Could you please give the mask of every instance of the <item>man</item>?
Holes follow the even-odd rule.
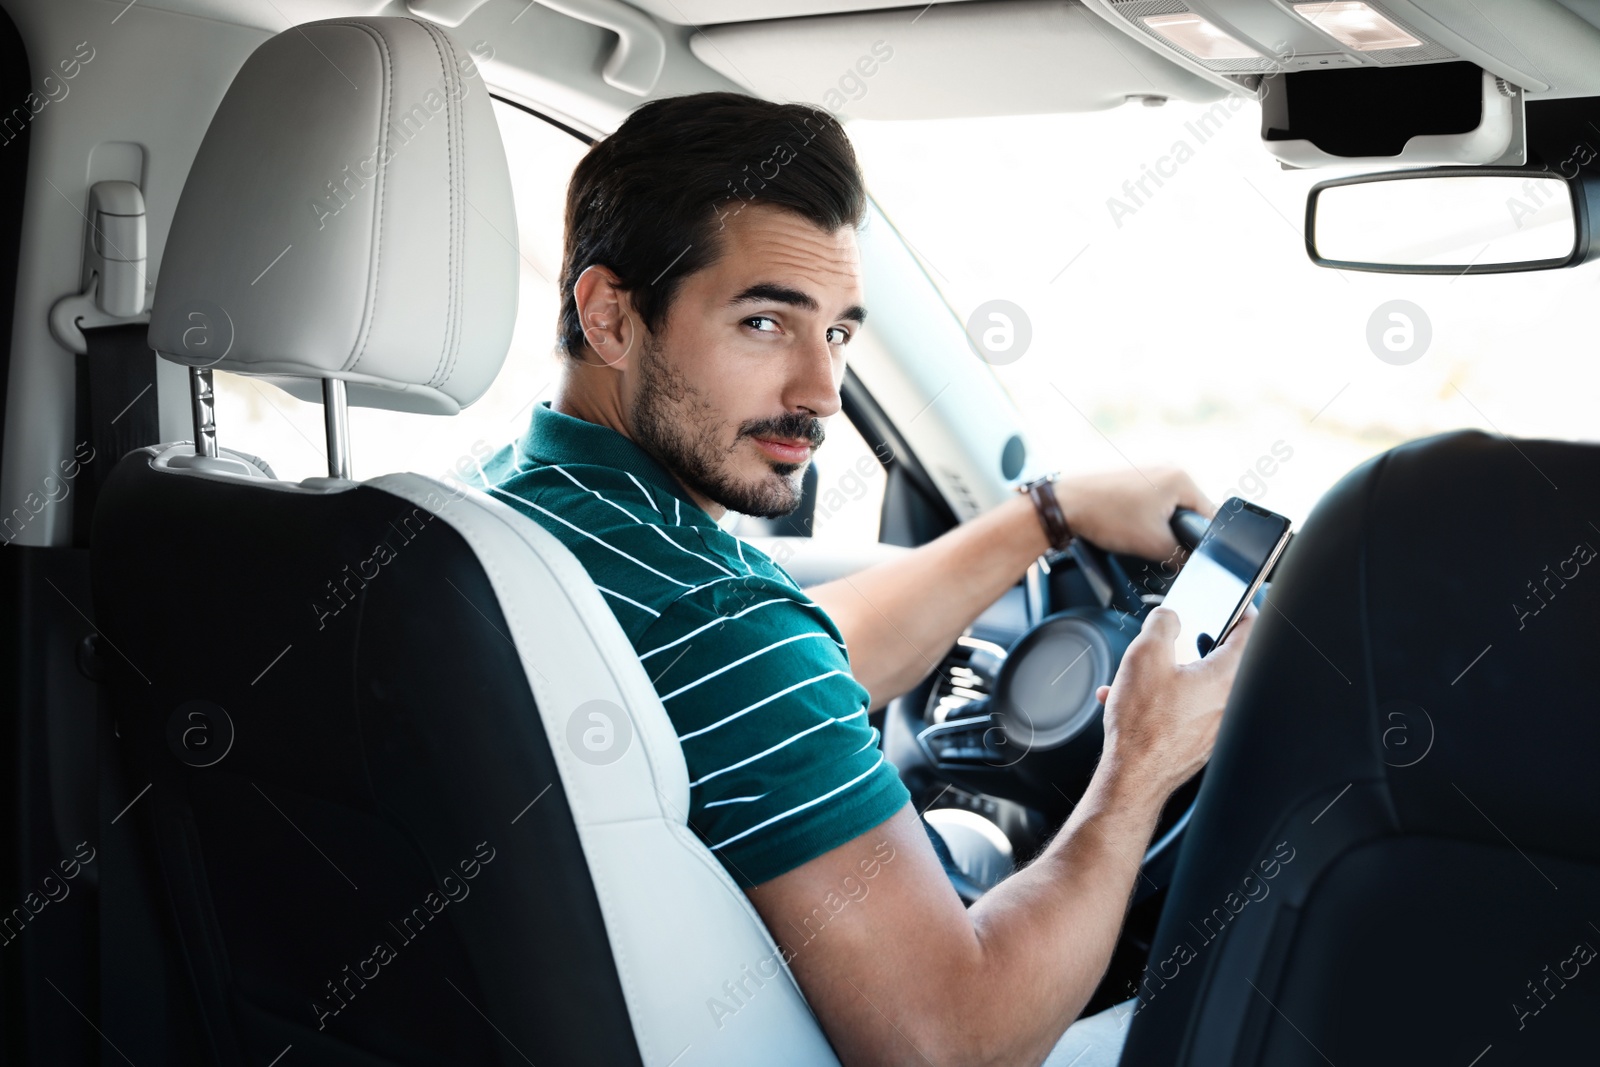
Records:
[[[1042,855],[967,910],[953,890],[895,771],[884,760],[866,713],[917,684],[940,654],[1048,548],[1044,509],[1022,495],[893,562],[802,593],[778,566],[716,525],[726,511],[779,517],[798,505],[802,474],[839,404],[847,344],[866,319],[855,233],[866,207],[862,180],[843,128],[820,110],[719,92],[647,103],[579,163],[568,190],[559,340],[568,358],[553,401],[536,406],[529,433],[486,466],[491,491],[541,523],[571,548],[595,580],[651,676],[681,741],[691,783],[688,821],[757,907],[844,1063],[1018,1064],[1065,1061],[1063,1033],[1088,1001],[1108,963],[1142,855],[1166,797],[1205,762],[1251,623],[1199,664],[1175,666],[1176,615],[1157,608],[1129,649],[1106,701],[1104,757],[1075,813]],[[1167,522],[1178,505],[1212,515],[1215,507],[1180,470],[1063,479],[1052,488],[1069,528],[1105,548],[1160,559],[1177,550]],[[814,932],[816,903],[871,868],[871,890]],[[1114,1062],[1122,1029],[1101,1022],[1096,1054],[1077,1063]]]

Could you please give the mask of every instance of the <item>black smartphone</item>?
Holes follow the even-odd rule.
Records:
[[[1223,503],[1197,546],[1193,550],[1162,601],[1178,614],[1181,629],[1176,645],[1176,663],[1195,662],[1223,642],[1244,614],[1245,610],[1289,541],[1291,524],[1290,519],[1235,496]]]

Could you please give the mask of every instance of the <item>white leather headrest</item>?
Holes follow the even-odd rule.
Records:
[[[320,399],[320,377],[344,379],[351,404],[452,415],[484,393],[505,359],[516,315],[519,263],[516,220],[506,159],[487,90],[469,56],[438,26],[405,17],[332,19],[297,26],[263,43],[241,68],[213,118],[183,189],[160,269],[149,334],[150,347],[170,360],[265,377],[305,399]]]

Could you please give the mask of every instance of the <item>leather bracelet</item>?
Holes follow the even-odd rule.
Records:
[[[1060,506],[1059,500],[1053,487],[1059,476],[1059,472],[1052,472],[1017,487],[1017,492],[1026,494],[1032,501],[1050,546],[1049,552],[1058,553],[1066,551],[1076,535],[1072,531]]]

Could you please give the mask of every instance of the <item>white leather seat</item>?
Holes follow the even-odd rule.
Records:
[[[639,1061],[648,1065],[836,1064],[836,1059],[764,925],[744,895],[687,825],[688,777],[674,731],[638,658],[580,564],[554,537],[501,502],[417,474],[286,484],[242,464],[196,462],[190,445],[134,452],[110,480],[95,538],[96,604],[107,633],[149,677],[116,688],[130,731],[131,758],[158,781],[151,824],[212,1049],[220,1063],[290,1039],[316,1063],[397,1062],[419,1014],[461,1009],[433,1053],[454,1063],[474,1016],[419,966],[360,988],[329,981],[341,1012],[320,985],[341,960],[293,936],[271,940],[232,918],[266,854],[330,883],[318,901],[346,900],[322,858],[361,889],[337,907],[359,909],[326,932],[367,921],[364,902],[403,883],[412,867],[437,873],[442,825],[477,826],[508,858],[478,877],[481,904],[450,906],[452,986],[491,1027],[480,1035],[509,1062],[555,1062],[585,1039],[616,1038],[604,1013],[539,1003],[573,987],[620,988]],[[360,17],[305,24],[265,42],[241,70],[217,112],[184,190],[159,277],[149,341],[166,359],[256,376],[313,398],[326,378],[348,382],[351,403],[448,414],[474,401],[496,376],[513,331],[519,262],[509,177],[486,90],[448,34],[424,21]],[[319,584],[387,509],[426,532],[357,590],[351,611],[282,607],[276,589]],[[236,732],[231,757],[206,768],[161,750],[170,707],[200,698]],[[575,711],[613,710],[622,754],[606,764],[582,757],[568,738]],[[184,648],[163,619],[205,596],[226,639]],[[554,766],[555,782],[513,779],[522,813],[486,803],[512,766]],[[315,910],[277,912],[276,898],[251,898],[252,923],[321,922]],[[326,856],[305,851],[244,786],[246,780]],[[237,567],[197,565],[217,538],[236,538]],[[581,850],[561,859],[562,826],[542,823],[564,803]],[[454,660],[502,655],[501,636],[515,652],[492,677]],[[525,733],[513,709],[530,692],[542,730]],[[603,936],[582,939],[587,892],[603,918]],[[467,637],[473,618],[442,582],[445,577],[492,628]],[[533,976],[516,989],[496,988],[494,974],[522,968]],[[433,686],[461,696],[458,708],[418,700]],[[524,914],[545,900],[568,900],[572,914]],[[255,682],[249,675],[272,656],[265,641],[291,645]],[[298,983],[320,1014],[294,1013]],[[502,869],[527,886],[493,883]],[[441,740],[408,747],[412,733]]]
[[[435,512],[461,534],[484,563],[533,688],[589,866],[645,1065],[835,1064],[836,1059],[759,915],[717,860],[686,825],[689,797],[687,772],[676,735],[649,678],[604,600],[574,556],[549,533],[506,504],[471,491]],[[597,765],[579,757],[568,736],[572,713],[597,701],[622,713],[633,739],[617,761]],[[445,486],[419,475],[393,475],[368,484],[418,504]]]

